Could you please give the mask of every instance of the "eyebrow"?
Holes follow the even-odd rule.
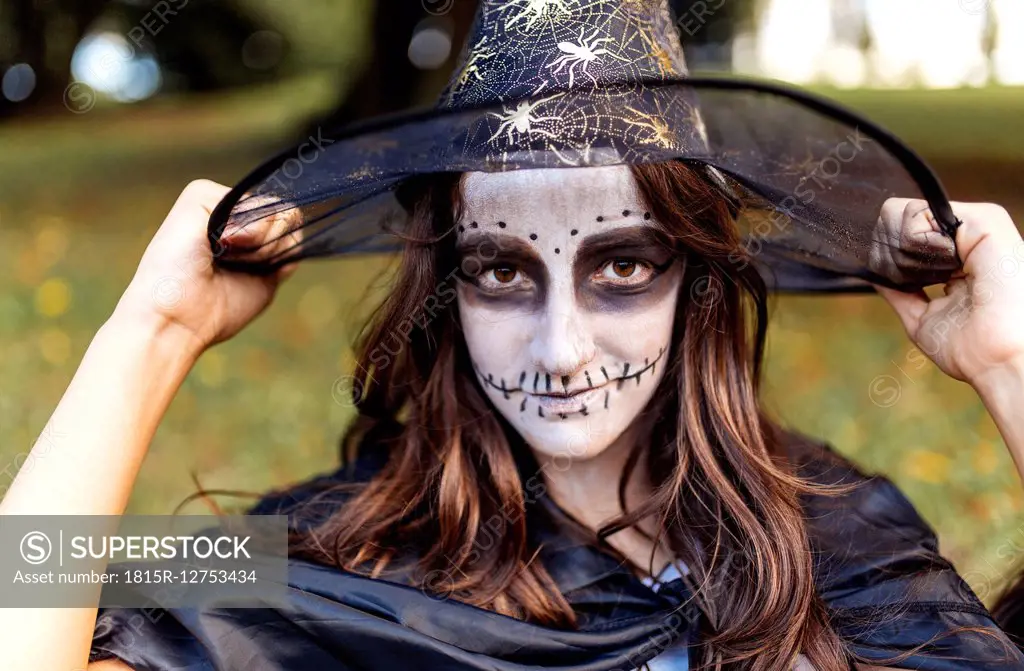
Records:
[[[613,251],[619,251],[624,253],[660,250],[671,252],[672,248],[666,236],[661,230],[650,225],[633,225],[620,227],[586,236],[582,240],[571,262],[578,271],[592,260]],[[547,266],[535,246],[514,235],[479,231],[467,234],[455,244],[456,256],[463,257],[475,256],[488,259],[499,259],[519,265],[538,278],[547,274]]]
[[[510,256],[533,260],[540,264],[541,260],[535,248],[517,236],[484,232],[468,234],[456,244],[455,252],[461,255],[477,254],[481,256],[484,251],[491,255],[495,251]]]
[[[667,238],[663,232],[653,226],[645,225],[625,226],[589,235],[583,238],[576,253],[577,258],[595,254],[611,248],[666,248],[671,249]]]
[[[579,246],[580,251],[596,247],[620,246],[624,244],[635,246],[666,246],[668,242],[663,233],[654,227],[645,225],[619,227],[611,230],[585,236]],[[500,250],[516,252],[525,255],[537,257],[535,248],[515,235],[480,232],[466,234],[456,245],[456,251],[461,254],[467,253],[483,244],[489,244]]]

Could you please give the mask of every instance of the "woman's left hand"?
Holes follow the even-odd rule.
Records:
[[[1024,364],[1024,241],[1006,210],[998,205],[983,203],[954,203],[953,210],[962,223],[956,232],[956,246],[964,266],[945,284],[943,297],[929,298],[923,290],[907,293],[874,284],[876,290],[891,304],[901,320],[910,339],[947,375],[974,385],[988,374]],[[943,235],[925,200],[893,198],[883,204],[879,225],[902,234],[902,240]]]

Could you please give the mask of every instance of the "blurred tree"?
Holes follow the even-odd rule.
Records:
[[[124,5],[119,8],[121,28],[140,36],[143,48],[157,59],[172,90],[207,91],[255,83],[272,77],[285,56],[286,40],[280,33],[258,19],[243,5],[217,0],[190,0],[174,17],[168,14],[162,22],[154,9],[160,2],[150,2],[145,5]],[[266,42],[274,41],[277,45],[259,44],[261,38]],[[184,0],[176,1],[184,6]]]
[[[35,74],[35,86],[27,100],[13,103],[0,95],[0,117],[63,107],[66,89],[70,82],[72,57],[84,37],[92,31],[101,30],[115,34],[123,47],[123,54],[108,54],[104,67],[111,68],[119,66],[115,61],[129,59],[142,52],[152,56],[159,65],[165,90],[208,90],[251,83],[275,76],[287,47],[287,40],[279,33],[270,30],[241,2],[221,0],[0,0],[0,35],[5,37],[0,44],[0,75],[10,64],[27,63]]]
[[[119,34],[155,58],[161,69],[164,90],[207,90],[259,81],[285,73],[320,71],[331,73],[337,99],[333,112],[318,123],[332,125],[432,102],[443,86],[466,37],[479,1],[473,0],[389,0],[388,5],[376,0],[306,0],[299,6],[274,0],[0,0],[0,70],[14,63],[28,63],[38,79],[29,100],[12,104],[0,98],[0,116],[62,105],[66,87],[70,84],[69,65],[75,49],[87,32],[99,26]],[[750,19],[756,0],[669,0],[692,69],[729,69],[730,41],[738,26]],[[428,29],[450,41],[447,57],[440,62],[414,64],[409,53],[415,37]]]
[[[359,74],[339,105],[329,114],[313,121],[312,126],[335,127],[365,118],[432,103],[443,88],[468,35],[479,0],[388,0],[387,4],[371,1],[367,10],[374,15],[368,31],[371,39],[368,58],[358,65]],[[731,64],[731,41],[739,28],[752,24],[757,0],[668,0],[691,69],[728,70]],[[410,45],[417,31],[431,29],[446,32],[451,45],[448,58],[430,68],[417,68],[410,56]],[[439,5],[447,8],[443,14],[438,14]],[[331,0],[320,0],[321,5]]]
[[[729,71],[732,67],[732,41],[739,32],[753,25],[758,0],[669,0],[687,59],[687,63],[691,71],[702,70]]]
[[[64,90],[68,82],[68,67],[75,47],[91,23],[102,13],[107,0],[0,0],[0,30],[5,35],[4,52],[0,54],[0,68],[6,71],[8,64],[27,63],[35,73],[36,83],[33,95],[25,102],[41,104],[61,104]],[[7,100],[0,95],[0,116],[9,115],[19,110],[16,106],[5,104]]]
[[[350,80],[347,71],[366,62],[375,0],[303,0],[299,3],[279,0],[233,0],[265,25],[282,34],[291,44],[291,67],[303,72],[318,70],[338,72],[343,79]],[[392,19],[400,19],[396,10],[388,13]],[[395,0],[392,4],[401,6],[404,0]]]
[[[449,9],[443,16],[428,11],[430,4],[424,0],[388,0],[386,10],[381,2],[372,8],[373,18],[370,28],[372,43],[369,55],[358,76],[335,110],[313,124],[328,127],[334,127],[364,118],[398,111],[433,101],[443,88],[456,61],[462,44],[466,41],[477,7],[477,0],[451,0]],[[410,44],[416,31],[425,27],[446,33],[450,45],[446,59],[428,69],[422,69],[413,63],[409,53]]]

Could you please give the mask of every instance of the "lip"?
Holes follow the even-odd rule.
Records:
[[[606,385],[602,384],[591,388],[583,389],[568,393],[552,394],[529,394],[549,416],[562,414],[579,413],[586,407],[596,407],[595,401],[598,392]]]

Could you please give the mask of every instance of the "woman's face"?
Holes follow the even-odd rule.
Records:
[[[468,281],[459,284],[458,297],[463,331],[477,378],[491,402],[534,450],[551,457],[590,458],[604,451],[644,409],[663,376],[670,346],[682,265],[658,240],[662,238],[641,201],[628,166],[546,169],[466,174],[464,184],[464,213],[456,233],[461,268]]]

